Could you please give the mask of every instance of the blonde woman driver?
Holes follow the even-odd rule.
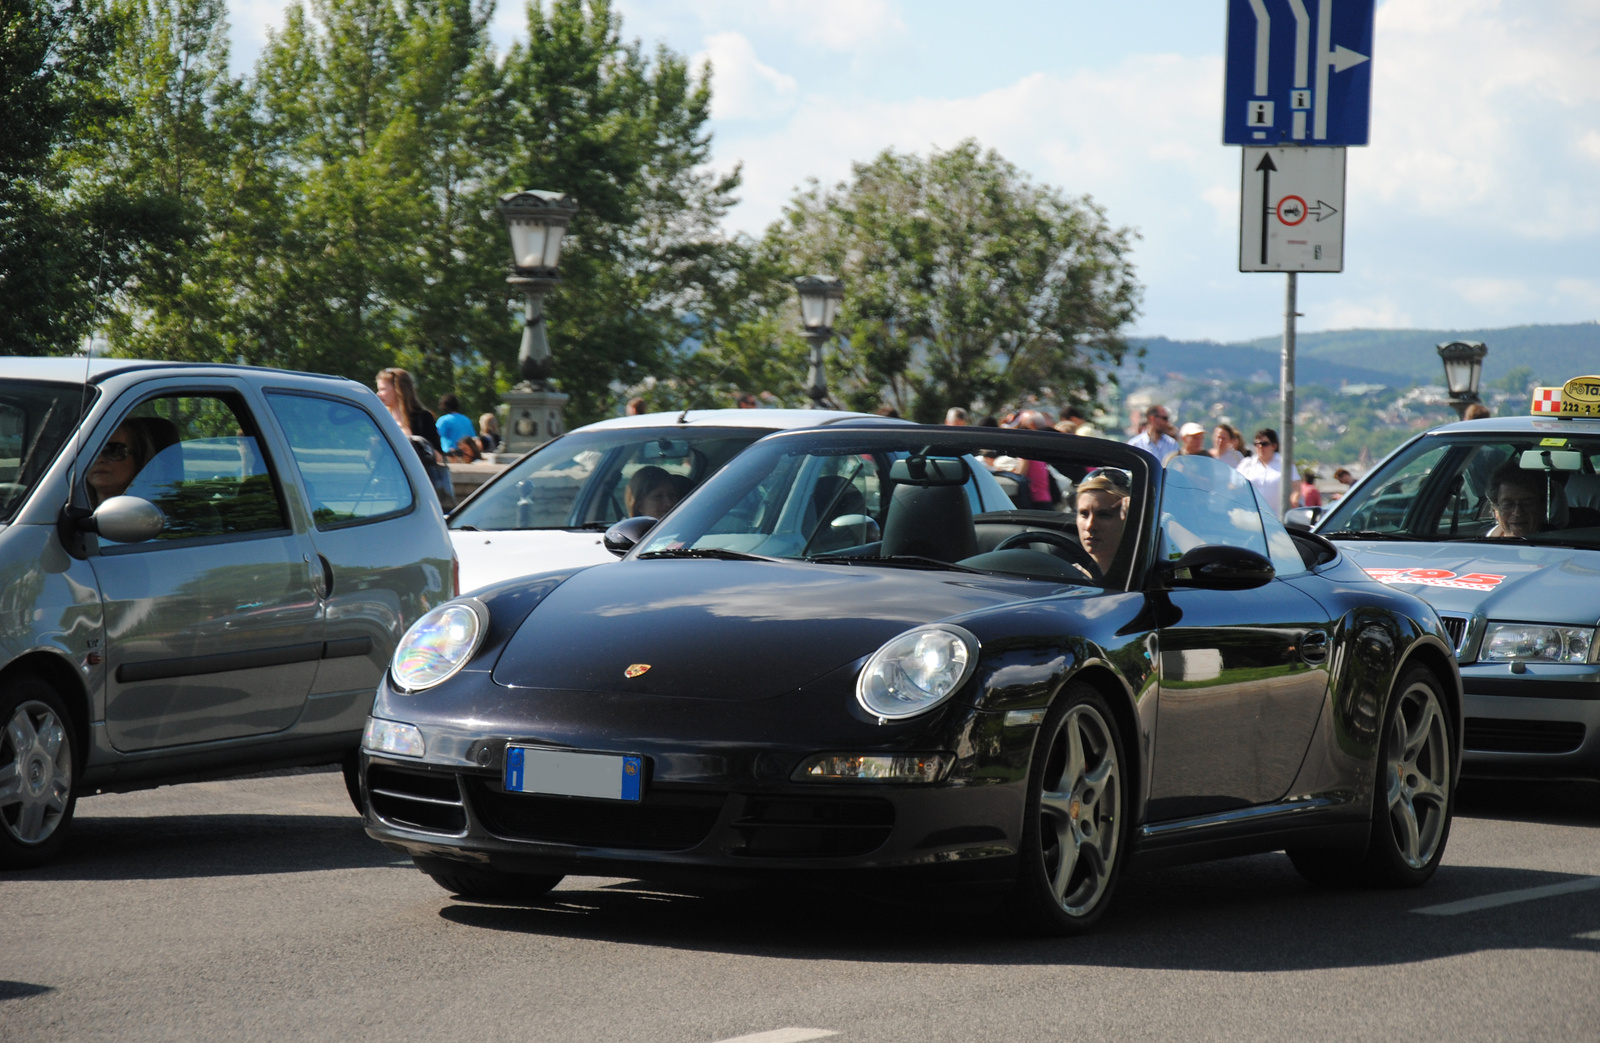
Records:
[[[1121,475],[1113,471],[1101,470],[1087,477],[1077,485],[1075,514],[1080,544],[1100,568],[1102,574],[1108,574],[1120,543],[1125,525],[1130,492]]]

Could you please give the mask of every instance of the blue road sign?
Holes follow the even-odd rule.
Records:
[[[1310,146],[1365,146],[1368,142],[1375,0],[1229,0],[1225,70],[1224,143],[1237,145]]]

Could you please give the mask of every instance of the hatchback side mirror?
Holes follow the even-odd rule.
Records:
[[[1324,508],[1317,506],[1291,508],[1284,517],[1284,524],[1286,528],[1304,531],[1310,531],[1320,518]]]
[[[602,543],[608,551],[620,558],[630,550],[655,526],[657,519],[646,516],[637,516],[619,521],[606,530],[602,539]]]
[[[1274,577],[1275,571],[1269,558],[1249,549],[1220,545],[1205,545],[1191,550],[1175,561],[1164,563],[1162,572],[1168,586],[1228,590],[1250,589],[1264,585]]]
[[[135,496],[120,495],[108,498],[85,521],[84,527],[111,541],[121,543],[136,543],[153,539],[162,532],[165,526],[165,517],[160,509],[148,501]]]

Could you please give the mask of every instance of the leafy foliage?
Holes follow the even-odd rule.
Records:
[[[1002,157],[970,140],[926,158],[887,150],[870,163],[855,165],[853,180],[826,191],[813,181],[767,234],[769,248],[786,253],[792,275],[812,270],[843,276],[847,291],[841,314],[848,343],[840,353],[840,396],[854,407],[872,409],[884,397],[904,415],[933,422],[951,405],[996,407],[1030,396],[1092,400],[1099,391],[1099,372],[1120,363],[1128,348],[1120,333],[1135,316],[1140,293],[1128,255],[1133,232],[1109,226],[1102,210],[1086,197],[1073,200],[1034,182]]]

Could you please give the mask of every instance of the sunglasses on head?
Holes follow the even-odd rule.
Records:
[[[120,462],[129,458],[131,454],[131,447],[126,443],[118,441],[111,441],[106,443],[99,454],[99,458],[114,462]]]

